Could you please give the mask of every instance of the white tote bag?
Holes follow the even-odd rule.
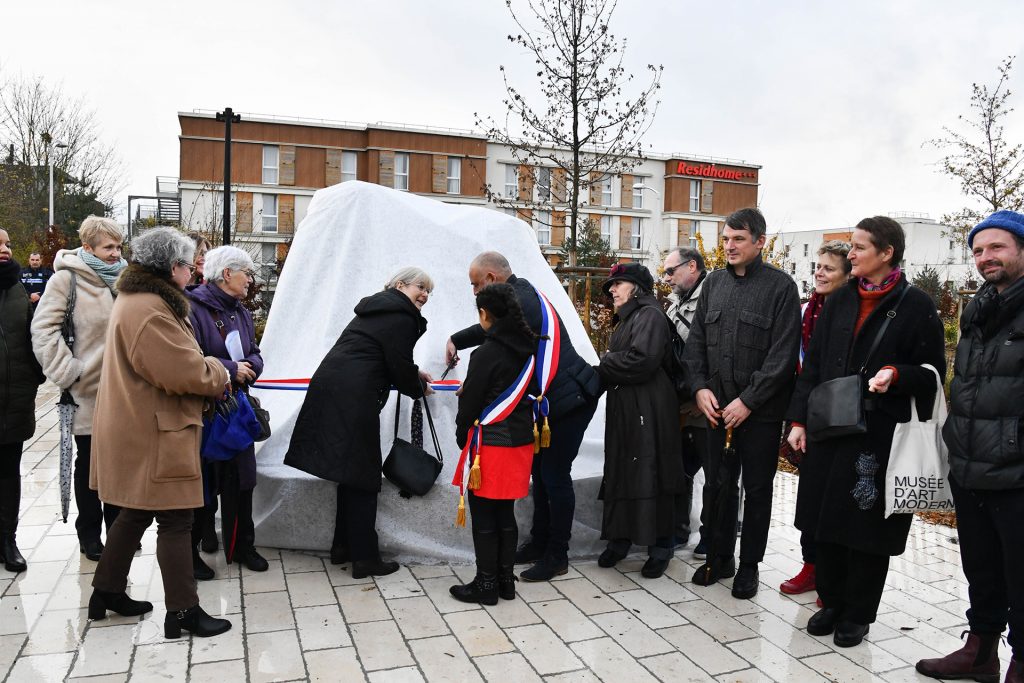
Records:
[[[942,382],[936,369],[929,365],[923,365],[934,373],[938,385],[930,420],[921,421],[917,414],[916,400],[911,399],[911,418],[909,422],[896,424],[885,480],[886,500],[885,518],[895,514],[906,514],[922,511],[945,511],[954,509],[948,486],[948,456],[941,432],[947,413]]]

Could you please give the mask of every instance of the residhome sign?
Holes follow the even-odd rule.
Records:
[[[757,176],[754,171],[736,170],[721,168],[717,167],[716,164],[700,164],[696,165],[688,163],[684,161],[679,161],[677,167],[677,175],[697,176],[725,180],[742,180],[748,178],[753,179]]]

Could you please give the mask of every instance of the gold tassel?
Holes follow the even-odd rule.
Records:
[[[456,520],[456,527],[465,527],[465,511],[464,496],[460,494],[460,498],[458,508]]]
[[[534,442],[534,454],[540,453],[541,443],[541,436],[538,430],[537,425],[535,421],[533,430]]]
[[[548,421],[548,419],[545,415],[544,424],[542,430],[540,438],[540,444],[541,448],[546,448],[550,447],[551,437],[551,432]]]
[[[478,451],[475,456],[474,461],[469,473],[469,480],[467,488],[471,490],[478,490],[481,486],[480,456]]]

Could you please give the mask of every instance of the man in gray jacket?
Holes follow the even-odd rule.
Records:
[[[698,250],[691,247],[679,247],[668,252],[664,259],[662,281],[672,287],[667,315],[683,341],[687,339],[706,275],[704,259]],[[693,478],[706,461],[707,422],[693,401],[686,401],[681,406],[682,440],[683,450],[682,455],[685,474],[685,493],[676,498],[676,545],[686,545],[691,531],[690,520],[693,492]],[[702,535],[694,551],[694,556],[704,560],[706,549],[702,527]],[[702,508],[701,521],[703,525],[705,514]]]
[[[972,230],[968,238],[979,273],[986,282],[963,312],[950,391],[951,409],[942,432],[949,451],[949,484],[955,505],[962,566],[969,585],[968,636],[965,647],[945,657],[918,661],[917,672],[938,679],[998,680],[1000,665],[998,649],[1001,634],[1009,623],[1008,643],[1014,653],[1005,679],[1006,683],[1024,682],[1024,524],[1024,451],[1021,446],[1024,406],[1024,214],[1004,210],[993,213]]]
[[[758,591],[758,565],[765,553],[770,522],[774,478],[784,412],[788,404],[796,370],[800,336],[800,306],[796,285],[788,274],[762,261],[766,224],[763,215],[753,207],[734,212],[726,220],[722,241],[727,260],[727,268],[710,273],[705,280],[685,348],[688,379],[698,407],[708,420],[708,514],[709,556],[693,577],[694,584],[705,585],[736,575],[731,594],[738,599],[750,599]],[[740,471],[745,495],[745,510],[740,549],[740,565],[737,573],[734,557]],[[727,429],[734,430],[731,443],[735,456],[723,457]]]

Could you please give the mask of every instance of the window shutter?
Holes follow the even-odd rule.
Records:
[[[702,190],[701,189],[700,209],[702,213],[713,213],[713,188],[714,184],[712,180],[704,179],[701,184]]]
[[[565,219],[565,213],[560,211],[552,212],[551,241],[551,246],[562,246],[565,241],[566,236]]]
[[[447,167],[448,157],[444,155],[432,155],[432,192],[443,194],[447,193]]]
[[[253,192],[236,192],[236,221],[235,232],[242,232],[251,233],[253,225]]]
[[[378,184],[387,187],[394,187],[394,163],[395,153],[392,151],[381,151],[379,154],[379,164]]]
[[[279,168],[279,184],[295,186],[295,169],[296,147],[293,145],[280,145]]]
[[[293,233],[295,226],[295,195],[279,195],[278,200],[278,233]]]
[[[283,262],[287,257],[290,247],[289,243],[279,243],[275,245],[275,256],[276,260]]]
[[[326,186],[330,186],[341,182],[342,150],[338,149],[326,149],[325,178]]]
[[[621,216],[619,222],[620,222],[619,243],[619,249],[624,250],[631,250],[632,221],[633,217]]]
[[[562,168],[554,168],[552,171],[552,199],[554,202],[561,203],[567,202],[569,199],[566,192],[566,171]]]
[[[592,206],[601,206],[601,188],[599,182],[601,176],[596,172],[590,172],[589,197],[589,204]]]
[[[532,167],[525,165],[518,166],[518,199],[521,201],[533,201],[534,176]]]
[[[685,219],[677,219],[677,246],[688,246],[690,235],[690,222]]]
[[[621,177],[621,185],[620,204],[622,208],[633,208],[633,192],[634,176],[630,174],[623,174]]]

